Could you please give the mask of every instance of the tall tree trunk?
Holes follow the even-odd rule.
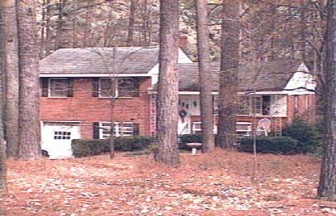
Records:
[[[214,144],[213,123],[213,114],[212,91],[212,84],[210,79],[211,73],[210,57],[209,44],[209,33],[207,17],[207,1],[203,0],[196,0],[197,22],[197,37],[198,51],[199,69],[200,91],[201,118],[202,126],[202,135],[203,139],[202,152],[209,152],[213,150],[215,146]]]
[[[127,42],[127,46],[132,46],[133,44],[134,27],[135,25],[135,16],[136,6],[137,0],[130,0],[130,7],[129,20],[128,33]]]
[[[300,46],[300,50],[302,58],[302,59],[304,62],[306,61],[307,47],[306,47],[307,33],[306,33],[308,25],[307,27],[307,24],[306,15],[305,0],[300,0],[300,35],[301,39]]]
[[[52,31],[50,26],[51,24],[50,20],[51,18],[50,4],[51,2],[50,0],[46,0],[46,4],[48,5],[46,8],[46,22],[45,27],[46,25],[45,45],[45,55],[43,56],[48,56],[51,52],[51,46],[50,48],[51,43]]]
[[[318,196],[321,198],[325,198],[332,201],[336,201],[336,129],[336,74],[336,28],[336,0],[329,0],[328,2],[327,9],[328,13],[327,17],[326,40],[325,72],[326,92],[326,97],[329,100],[325,100],[325,119],[324,150],[323,161],[321,169],[320,180],[318,188]]]
[[[2,119],[3,119],[3,107],[2,105],[4,100],[3,99],[3,75],[2,77],[4,70],[4,53],[3,40],[4,36],[3,29],[4,18],[3,20],[4,9],[3,4],[4,6],[4,2],[0,2],[0,54],[0,85],[0,206],[2,206],[2,201],[3,191],[6,187],[6,172],[7,174],[6,165],[6,155],[5,150],[4,135],[3,130],[4,132],[4,127]],[[2,212],[2,207],[0,207],[0,215],[4,215],[3,210]]]
[[[271,61],[275,60],[276,56],[276,52],[275,52],[277,48],[276,45],[276,38],[278,37],[276,29],[276,7],[274,5],[270,5],[271,9],[271,30],[270,53],[270,57],[269,57]]]
[[[106,22],[106,28],[105,26],[103,45],[105,47],[109,47],[111,44],[111,38],[113,41],[112,37],[113,38],[112,36],[111,29],[113,29],[113,21],[112,23],[113,18],[113,14],[112,3],[110,2],[109,10],[108,14],[109,12],[108,18]]]
[[[39,104],[39,84],[38,61],[39,61],[38,54],[36,21],[35,6],[35,0],[19,0],[17,3],[18,26],[19,44],[19,60],[20,78],[19,101],[19,158],[24,159],[36,158],[41,156],[40,137]]]
[[[63,10],[67,1],[68,0],[59,0],[58,7],[58,12],[57,25],[56,32],[55,45],[54,50],[56,50],[62,47],[63,31],[64,20],[63,19]]]
[[[47,4],[46,0],[42,0],[41,7],[42,5],[41,18],[41,25],[40,42],[40,56],[43,57],[44,57],[45,53],[44,52],[45,48],[46,36],[45,37],[46,33],[47,16],[46,12],[47,10],[46,8]]]
[[[159,59],[160,67],[158,87],[157,116],[157,137],[159,145],[158,160],[168,166],[177,167],[180,163],[177,143],[178,103],[178,71],[177,67],[178,57],[179,12],[179,0],[160,0],[160,46]]]
[[[5,95],[4,117],[4,121],[6,134],[7,148],[7,157],[16,157],[18,154],[18,139],[19,107],[19,70],[18,61],[19,63],[18,54],[18,34],[16,14],[16,9],[15,0],[4,0],[3,3],[4,11],[3,15],[4,23],[3,44],[5,52],[4,58],[3,60],[5,76],[4,80],[5,85],[4,97]]]
[[[85,21],[84,36],[84,40],[83,47],[85,48],[89,46],[91,39],[92,41],[91,36],[91,20],[92,22],[91,17],[91,11],[88,9],[87,8],[85,15]],[[88,1],[86,6],[89,8],[90,4],[90,2]]]
[[[143,46],[149,46],[148,33],[149,29],[148,29],[149,15],[150,12],[148,11],[150,10],[148,4],[147,0],[143,0],[145,1],[143,3],[144,7],[142,15],[142,27],[141,31],[143,39],[142,43],[140,44]]]
[[[223,0],[223,18],[222,27],[221,50],[220,80],[219,95],[219,125],[218,130],[219,146],[222,148],[231,148],[236,141],[236,123],[238,88],[238,75],[239,49],[239,5],[236,1],[228,0]]]

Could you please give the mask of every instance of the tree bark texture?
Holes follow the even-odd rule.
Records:
[[[236,123],[238,88],[238,74],[239,52],[239,5],[236,1],[224,0],[223,3],[223,14],[221,46],[220,84],[219,91],[219,115],[218,136],[219,146],[222,148],[231,148],[234,144],[236,140]]]
[[[178,71],[177,67],[178,57],[179,11],[179,0],[160,0],[160,46],[159,59],[160,67],[158,87],[157,114],[157,136],[159,147],[158,160],[168,166],[175,167],[179,166],[180,161],[179,157],[177,141],[178,105]]]
[[[18,153],[18,141],[19,105],[19,75],[18,42],[18,34],[16,14],[16,7],[15,0],[4,0],[3,3],[4,10],[3,17],[4,21],[3,44],[5,53],[3,62],[4,64],[4,73],[5,71],[4,84],[6,85],[4,89],[5,102],[4,107],[4,117],[5,133],[7,145],[7,157],[17,157]]]
[[[204,153],[212,151],[215,147],[214,140],[213,125],[214,127],[213,118],[213,112],[212,93],[211,89],[212,84],[210,79],[211,73],[210,57],[209,44],[209,33],[207,17],[207,0],[196,0],[197,24],[197,41],[198,51],[199,69],[200,91],[201,118],[202,126],[202,133],[203,141],[202,150]]]
[[[19,101],[19,158],[26,159],[36,158],[41,156],[40,136],[39,105],[39,81],[38,62],[39,58],[38,55],[39,51],[37,45],[35,4],[35,0],[19,0],[17,3],[19,45],[19,60],[20,78]]]
[[[135,16],[136,6],[137,0],[130,0],[130,9],[129,18],[128,31],[127,42],[127,46],[132,46],[133,44],[133,39],[135,23]]]
[[[3,191],[6,187],[7,178],[6,159],[5,147],[4,138],[4,127],[2,119],[3,119],[3,101],[4,100],[0,100],[0,204],[2,207],[2,201]],[[0,2],[0,54],[0,85],[0,98],[2,99],[3,97],[3,87],[4,61],[4,53],[3,40],[4,36],[3,27],[3,18],[4,10],[3,3],[5,2]],[[4,215],[1,206],[0,208],[0,215]]]
[[[328,3],[327,8],[328,13],[327,17],[326,40],[325,78],[326,84],[326,96],[329,100],[325,100],[325,117],[324,152],[319,184],[318,189],[318,197],[326,199],[332,201],[336,201],[336,54],[335,56],[336,48],[336,0],[329,0]]]
[[[47,0],[46,3],[48,6],[46,7],[45,16],[46,20],[45,18],[46,23],[45,24],[46,30],[45,30],[46,32],[44,44],[45,46],[45,52],[43,56],[47,56],[50,55],[51,51],[51,43],[52,33],[50,25],[51,25],[50,21],[51,17],[51,13],[49,3],[50,5],[50,0]]]

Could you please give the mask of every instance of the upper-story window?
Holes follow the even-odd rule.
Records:
[[[118,96],[121,97],[138,97],[140,94],[140,83],[139,79],[135,78],[120,78],[122,79],[118,79]]]
[[[99,79],[94,81],[93,86],[94,84],[93,91],[93,96],[98,97],[98,96],[104,98],[117,98],[138,97],[140,94],[140,80],[136,78],[101,78]]]
[[[68,95],[68,79],[49,79],[49,96],[52,97],[67,97]]]
[[[72,97],[73,95],[73,84],[72,79],[68,78],[43,78],[42,81],[42,96],[45,97],[61,98]]]
[[[99,79],[99,97],[106,97],[106,98],[110,97],[112,98],[116,96],[116,89],[115,80],[111,79],[103,78],[105,79]]]

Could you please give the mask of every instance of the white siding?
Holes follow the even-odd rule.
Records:
[[[272,95],[271,98],[271,107],[270,112],[271,110],[271,116],[277,116],[286,117],[287,113],[287,95]]]
[[[187,95],[185,96],[181,95],[179,101],[179,105],[180,109],[184,109],[190,117],[191,116],[199,116],[200,114],[200,110],[199,95]]]

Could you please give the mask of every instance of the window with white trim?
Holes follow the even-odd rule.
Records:
[[[271,101],[271,96],[269,95],[257,95],[249,96],[243,95],[245,96],[239,96],[238,110],[238,114],[241,115],[270,115]]]
[[[67,131],[54,131],[54,139],[56,140],[60,140],[60,139],[62,140],[67,139],[67,140],[71,139],[71,132]]]
[[[138,97],[140,93],[140,80],[137,78],[119,78],[118,81],[118,96],[121,97]]]
[[[51,97],[60,97],[60,98],[64,97],[68,97],[69,85],[69,80],[66,78],[50,78],[48,81],[48,96]]]
[[[108,78],[103,78],[99,79],[99,97],[106,98],[111,98],[116,97],[117,94],[116,89],[115,80]]]
[[[136,129],[135,127],[136,123],[130,122],[121,122],[123,123],[118,122],[114,122],[113,125],[114,125],[113,130],[113,135],[116,137],[124,136],[124,137],[128,136],[132,136],[136,135]],[[109,122],[100,122],[99,125],[99,138],[102,139],[106,139],[110,137],[111,131],[111,123]]]
[[[196,134],[201,132],[202,130],[202,123],[200,122],[193,122],[192,128],[193,134]]]
[[[242,136],[250,136],[252,133],[252,123],[250,122],[237,122],[236,125],[236,131],[237,135]],[[200,122],[193,122],[192,129],[192,133],[195,134],[199,134],[202,130],[201,125],[203,124]],[[217,127],[214,127],[214,133],[217,134]]]
[[[250,122],[237,122],[236,125],[236,132],[238,136],[250,136],[252,133],[252,123]]]
[[[100,78],[99,81],[99,97],[106,98],[113,98],[120,97],[124,98],[131,97],[138,97],[140,93],[140,82],[138,78]]]

